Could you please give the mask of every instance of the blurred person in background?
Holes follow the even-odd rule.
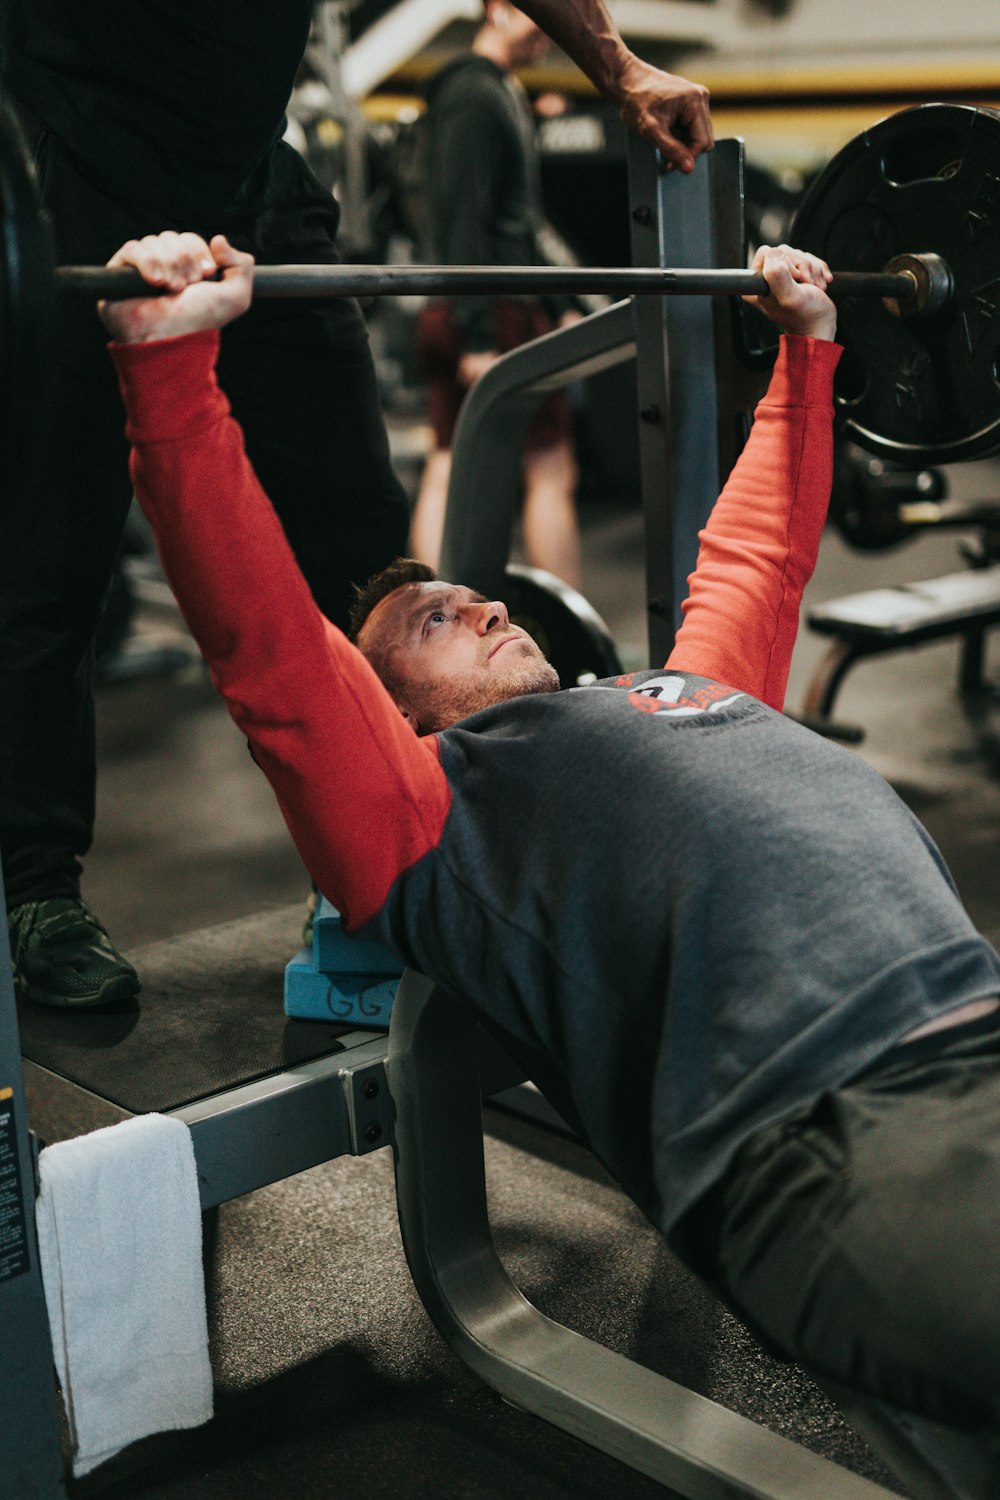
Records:
[[[427,92],[425,163],[427,258],[432,263],[463,265],[526,265],[546,263],[545,222],[532,107],[514,70],[540,62],[550,41],[530,17],[503,0],[487,0],[484,20],[468,53],[451,61],[432,79]],[[511,295],[502,297],[468,296],[428,303],[417,320],[418,351],[428,386],[429,415],[434,437],[411,521],[410,548],[413,555],[436,569],[440,556],[455,424],[465,394],[501,354],[580,317],[580,309],[570,297]],[[565,391],[546,396],[527,430],[523,467],[523,539],[528,562],[580,587],[580,542],[575,503],[578,470],[573,446],[571,409]]]

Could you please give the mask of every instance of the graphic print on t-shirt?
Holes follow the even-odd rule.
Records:
[[[688,691],[688,680],[679,674],[664,674],[650,678],[628,693],[628,702],[642,712],[664,714],[675,718],[715,712],[729,706],[746,695],[723,684],[704,682]]]

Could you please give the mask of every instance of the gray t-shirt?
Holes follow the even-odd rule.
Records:
[[[833,745],[741,692],[686,674],[661,670],[579,689],[515,700],[474,715],[438,737],[453,803],[440,844],[399,877],[380,913],[361,930],[394,945],[407,961],[471,1002],[642,1207],[666,1232],[716,1179],[751,1133],[853,1076],[925,1019],[1000,990],[1000,957],[974,930],[930,837],[887,784],[855,754]]]

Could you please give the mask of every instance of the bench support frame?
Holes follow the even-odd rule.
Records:
[[[496,1252],[488,1220],[483,1153],[480,1056],[486,1044],[470,1006],[457,1003],[425,978],[408,970],[396,996],[386,1071],[393,1103],[398,1206],[404,1249],[417,1290],[438,1330],[465,1364],[504,1398],[694,1500],[890,1500],[889,1492],[549,1319],[528,1301],[509,1278]]]

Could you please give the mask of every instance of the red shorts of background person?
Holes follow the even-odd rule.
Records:
[[[468,389],[458,381],[457,367],[464,350],[448,302],[434,302],[422,309],[417,320],[417,346],[423,372],[428,384],[429,419],[434,431],[436,447],[450,450],[459,409]],[[519,301],[497,301],[492,306],[494,350],[505,353],[552,330],[552,320],[538,304]],[[571,411],[565,392],[559,391],[546,397],[538,409],[527,431],[525,446],[526,452],[535,452],[569,440],[571,433]]]

